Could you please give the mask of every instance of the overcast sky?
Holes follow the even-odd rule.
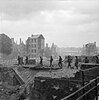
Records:
[[[0,0],[0,33],[4,33],[8,35],[8,36],[12,38],[13,36],[15,39],[15,40],[19,41],[19,37],[20,38],[25,41],[31,34],[37,34],[42,33],[44,36],[47,42],[50,44],[53,42],[60,47],[81,47],[84,45],[83,44],[96,41],[98,47],[99,45],[99,0]]]

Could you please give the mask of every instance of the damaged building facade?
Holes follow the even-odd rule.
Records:
[[[43,35],[41,34],[37,34],[39,35],[31,35],[31,37],[28,37],[28,38],[26,42],[26,46],[27,56],[30,58],[36,58],[40,56],[43,56],[44,50],[45,39]]]
[[[82,54],[85,55],[89,56],[93,56],[97,54],[97,51],[96,42],[92,43],[90,43],[83,45],[83,49]]]

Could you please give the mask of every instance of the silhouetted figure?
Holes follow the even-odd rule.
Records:
[[[50,67],[51,69],[49,70],[52,70],[52,66],[53,58],[51,55],[50,60]]]
[[[85,57],[85,59],[84,63],[89,63],[89,61],[88,57]]]
[[[20,57],[20,63],[21,65],[24,64],[23,61],[23,57]]]
[[[99,64],[99,59],[97,55],[96,58],[96,63]]]
[[[28,62],[28,56],[26,56],[25,63],[27,66]]]
[[[79,61],[77,56],[75,56],[75,65],[78,70],[78,63]]]
[[[42,67],[43,63],[43,59],[40,55],[40,64]]]
[[[62,59],[60,55],[59,58],[58,66],[62,69]]]
[[[68,64],[68,69],[70,67],[71,69],[71,62],[72,60],[70,56],[69,55],[67,60]]]
[[[19,55],[17,61],[18,59],[18,65],[22,64],[21,63],[21,57]]]

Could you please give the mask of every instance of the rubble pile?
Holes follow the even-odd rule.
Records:
[[[1,68],[0,69],[0,100],[19,100],[20,95],[19,91],[20,93],[20,86],[19,85],[13,86],[13,78],[14,74],[11,68],[3,67]]]
[[[51,71],[47,72],[38,72],[36,75],[36,77],[45,77],[58,78],[68,78],[75,77],[75,73],[80,70],[74,69],[69,69],[65,67],[64,68],[59,70],[50,72]]]
[[[19,96],[19,90],[18,92],[19,86],[10,86],[5,82],[0,82],[0,100],[18,100]]]
[[[20,67],[18,67],[15,69],[22,78],[25,83],[25,84],[31,81],[33,81],[35,74],[36,76],[37,71],[35,71],[27,69]]]
[[[24,88],[23,91],[25,88],[27,97],[27,99],[30,93],[30,87],[33,83],[34,85],[34,80],[35,76],[38,71],[34,71],[29,69],[27,69],[20,67],[16,67],[15,70],[16,71],[19,76],[20,74],[20,76],[25,83],[24,87],[22,88]]]
[[[5,82],[6,82],[10,85],[13,85],[13,76],[14,74],[12,70],[10,69],[12,68],[7,68],[5,67],[3,68],[4,67],[0,68],[0,81]]]
[[[60,100],[65,97],[79,89],[81,86],[80,82],[79,84],[77,83],[73,83],[67,79],[57,78],[42,77],[36,77],[35,80],[34,87],[30,90],[32,90],[31,93],[30,97],[31,99],[29,100]]]
[[[75,78],[75,74],[80,70],[74,69],[70,69],[65,67],[62,69],[49,71],[45,71],[39,72],[35,75],[34,83],[34,87],[31,88],[31,93],[30,97],[31,99],[29,100],[39,100],[37,99],[42,100],[59,100],[72,93],[79,89],[81,86],[81,84],[79,83],[74,83],[67,79],[74,78]]]

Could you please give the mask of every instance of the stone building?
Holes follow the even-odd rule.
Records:
[[[43,56],[44,50],[45,39],[43,35],[41,34],[37,34],[39,35],[31,35],[31,37],[28,37],[27,41],[26,42],[26,48],[27,54],[29,58],[36,58],[40,56]]]
[[[97,51],[96,42],[92,43],[90,43],[83,45],[83,49],[82,53],[83,55],[92,56],[97,54]]]

